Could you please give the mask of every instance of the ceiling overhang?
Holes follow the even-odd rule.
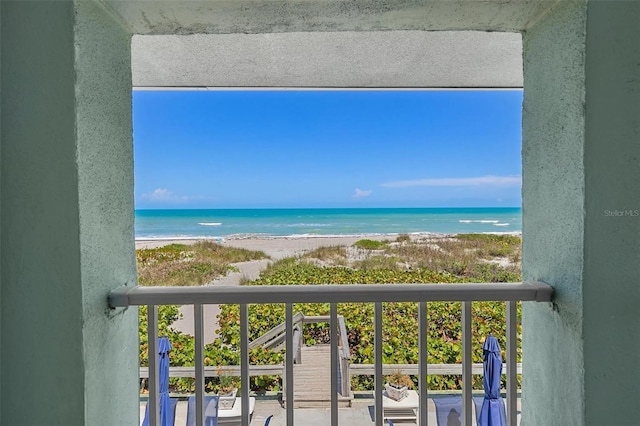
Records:
[[[461,31],[470,30],[504,32],[519,32],[525,30],[547,13],[555,4],[566,0],[132,0],[101,0],[106,7],[113,11],[134,34],[155,35],[222,34],[247,34],[293,32],[387,31],[400,30],[443,31]]]
[[[243,34],[176,36],[134,36],[132,46],[132,61],[133,83],[136,88],[253,88],[257,87],[298,88],[522,88],[522,47],[520,33],[393,31],[378,32]]]
[[[103,0],[103,4],[118,16],[134,35],[132,45],[133,84],[137,89],[206,88],[509,88],[522,88],[522,48],[521,33],[551,9],[557,1],[525,0],[398,0],[392,1],[294,0],[140,1]]]

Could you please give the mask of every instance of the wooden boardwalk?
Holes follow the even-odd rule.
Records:
[[[330,344],[323,345],[321,344],[308,347],[303,346],[301,355],[302,361],[300,364],[294,364],[294,408],[303,408],[330,407],[331,399],[331,389]],[[352,397],[350,389],[346,389],[347,396],[338,395],[339,407],[350,407]]]

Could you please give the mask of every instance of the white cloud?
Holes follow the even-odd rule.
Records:
[[[188,201],[190,197],[176,195],[167,189],[163,188],[158,188],[150,193],[142,194],[141,198],[146,201],[153,202],[178,203]]]
[[[424,179],[400,181],[395,181],[384,183],[380,186],[393,188],[423,186],[436,187],[464,186],[468,187],[479,186],[498,186],[505,187],[520,186],[522,183],[522,176],[502,176],[486,175],[488,176],[460,178],[446,178]]]
[[[367,197],[372,194],[372,190],[362,190],[358,188],[356,188],[352,197],[358,199]]]

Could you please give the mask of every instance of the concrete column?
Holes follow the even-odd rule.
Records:
[[[555,288],[555,304],[525,303],[523,307],[523,407],[522,426],[584,425],[584,360],[583,323],[584,213],[584,123],[586,4],[582,2],[567,2],[557,7],[523,35],[524,66],[523,143],[523,279],[545,281]]]
[[[585,410],[585,425],[622,424],[638,424],[637,400],[640,393],[640,272],[640,3],[635,1],[589,2],[587,19],[586,78],[586,130],[584,146],[585,190],[585,243],[583,292],[584,306],[583,310]]]
[[[640,391],[637,362],[640,351],[640,231],[640,192],[638,186],[640,170],[640,3],[616,2],[573,2],[559,5],[524,35],[525,75],[523,141],[524,195],[524,238],[523,271],[525,279],[540,279],[556,287],[555,304],[530,304],[523,309],[524,339],[523,425],[592,425],[637,423],[636,399]]]
[[[2,2],[1,27],[2,34],[1,111],[1,130],[0,186],[1,204],[0,242],[1,302],[1,393],[2,409],[0,423],[28,425],[121,425],[137,423],[137,311],[109,312],[106,298],[111,289],[135,281],[133,229],[133,187],[129,33],[96,2],[39,2]]]
[[[122,425],[135,423],[139,409],[137,308],[122,312],[109,312],[107,297],[111,290],[125,284],[136,285],[134,229],[132,113],[130,33],[96,2],[77,0],[75,10],[76,127],[79,211],[80,263],[83,317],[82,331],[86,424]]]

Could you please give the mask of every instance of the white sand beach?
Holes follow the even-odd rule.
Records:
[[[275,260],[298,255],[321,247],[332,246],[348,246],[364,238],[381,241],[384,240],[392,240],[396,238],[397,234],[386,234],[388,235],[346,236],[324,236],[312,237],[308,236],[292,237],[266,237],[228,238],[214,241],[224,246],[234,247],[265,252],[268,256]],[[165,239],[156,239],[152,240],[136,240],[136,249],[145,248],[155,248],[170,244],[192,244],[199,240],[191,239]],[[443,234],[419,234],[424,236],[431,235],[445,235]]]

